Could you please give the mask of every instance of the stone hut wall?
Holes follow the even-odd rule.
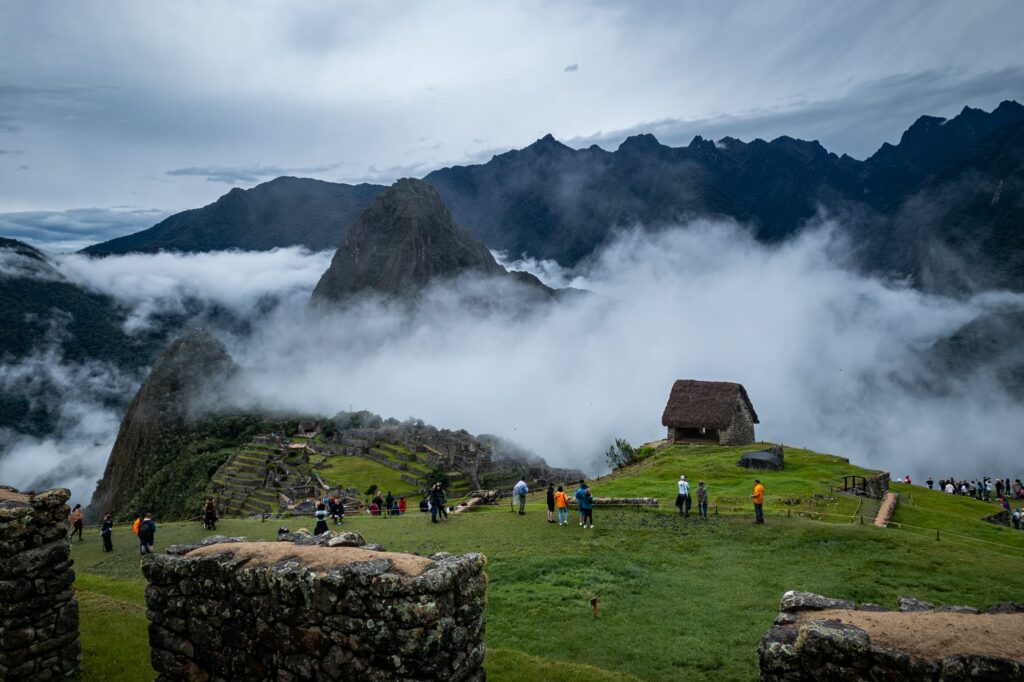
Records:
[[[719,432],[720,445],[745,445],[755,442],[755,431],[751,414],[742,398],[737,397],[737,409],[728,428]]]
[[[357,533],[317,535],[293,534],[281,542],[244,542],[244,538],[206,540],[205,546],[171,547],[166,555],[148,555],[143,559],[153,667],[159,672],[158,680],[277,680],[281,681],[397,679],[412,680],[483,680],[485,579],[482,554],[420,556],[385,552],[375,546],[365,546]]]
[[[889,490],[890,476],[889,472],[883,472],[874,477],[866,479],[865,484],[865,494],[869,497],[877,499],[884,499]]]
[[[81,659],[78,606],[72,588],[74,580],[67,520],[69,509],[66,503],[71,493],[66,489],[55,489],[35,494],[0,485],[0,680],[53,680],[73,676],[79,671]]]

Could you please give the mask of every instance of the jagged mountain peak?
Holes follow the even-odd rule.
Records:
[[[484,243],[456,224],[436,189],[425,181],[407,178],[400,180],[383,192],[352,226],[313,293],[314,301],[340,302],[360,294],[372,292],[385,295],[403,297],[417,295],[434,279],[454,277],[471,271],[484,275],[499,276],[508,274],[495,260]]]

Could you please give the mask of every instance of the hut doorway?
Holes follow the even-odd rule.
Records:
[[[698,427],[690,427],[682,428],[676,427],[674,435],[674,440],[678,442],[681,441],[702,441],[719,442],[719,432],[717,429]]]

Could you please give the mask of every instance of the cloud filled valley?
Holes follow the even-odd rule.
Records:
[[[368,300],[333,312],[307,306],[308,297],[332,255],[298,249],[182,255],[160,254],[91,259],[75,255],[56,258],[64,277],[111,296],[129,311],[125,324],[129,333],[142,334],[166,314],[178,314],[181,324],[206,324],[220,337],[242,370],[230,392],[239,407],[331,415],[351,407],[401,419],[413,416],[442,427],[501,435],[541,455],[551,464],[598,471],[603,450],[614,436],[638,443],[662,437],[661,410],[675,378],[736,381],[745,384],[759,416],[758,438],[835,453],[900,476],[1007,474],[1013,445],[1024,439],[1019,403],[1006,393],[994,371],[978,371],[963,379],[951,378],[926,361],[929,348],[979,316],[1024,306],[1020,294],[991,292],[958,299],[926,294],[903,284],[855,274],[841,256],[850,251],[839,226],[825,222],[778,246],[760,245],[740,224],[699,221],[653,233],[637,229],[622,232],[585,266],[569,273],[550,261],[507,261],[553,285],[587,289],[593,294],[561,297],[548,305],[490,306],[466,305],[487,298],[515,301],[516,286],[466,278],[430,287],[415,307]],[[0,366],[1,390],[60,402],[60,430],[51,437],[8,435],[0,464],[0,480],[19,487],[44,482],[72,485],[75,497],[85,502],[103,469],[123,409],[142,377],[110,365],[59,357],[59,350],[43,345],[30,356]]]

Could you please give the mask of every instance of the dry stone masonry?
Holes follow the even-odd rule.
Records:
[[[66,489],[54,489],[39,493],[21,492],[6,486],[0,486],[0,680],[53,680],[73,676],[79,671],[81,659],[78,608],[72,586],[74,579],[68,534],[68,499],[71,493]]]
[[[1010,602],[997,605],[982,613],[977,609],[965,606],[936,606],[910,597],[900,597],[896,613],[879,605],[864,603],[858,609],[853,602],[825,597],[813,593],[790,591],[783,596],[776,622],[763,637],[758,650],[761,682],[799,682],[844,680],[865,682],[881,680],[958,682],[969,680],[1024,680],[1024,661],[1018,659],[1023,650],[1017,633],[1024,622],[1024,606]],[[962,640],[940,621],[952,619],[989,619],[984,622],[968,623],[965,631],[982,632],[978,642],[957,641],[954,650],[950,639]],[[867,631],[887,617],[887,626],[903,631],[896,635]],[[903,647],[890,646],[890,638],[910,642]],[[906,633],[913,630],[924,631],[924,641]],[[919,622],[915,628],[912,619],[933,619]]]
[[[160,680],[273,680],[281,682],[312,680],[483,680],[485,587],[485,557],[479,554],[422,556],[387,552],[365,543],[358,533],[311,535],[301,532],[287,535],[280,542],[249,542],[242,538],[211,537],[198,545],[170,547],[166,555],[148,555],[143,559],[152,662]]]

